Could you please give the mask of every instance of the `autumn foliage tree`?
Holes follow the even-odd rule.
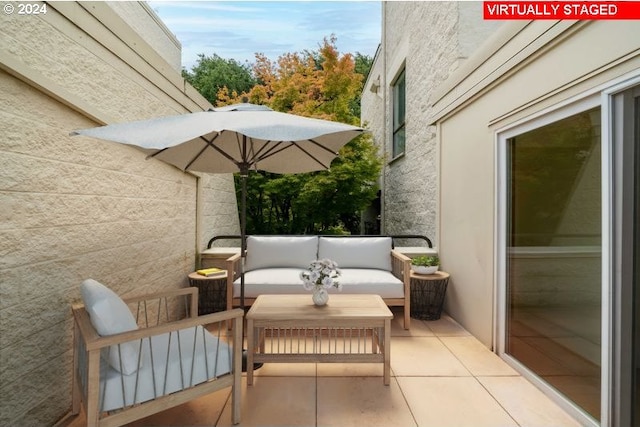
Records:
[[[370,136],[365,134],[353,140],[345,146],[327,171],[290,175],[281,175],[259,172],[250,174],[248,182],[247,232],[257,234],[296,234],[342,232],[360,233],[359,220],[360,212],[368,206],[377,195],[377,180],[381,167],[381,160]],[[360,124],[359,111],[359,96],[365,76],[355,71],[356,63],[352,54],[340,54],[335,45],[336,40],[334,36],[324,40],[318,51],[283,54],[275,63],[258,53],[252,70],[257,82],[248,92],[240,92],[222,88],[217,95],[219,106],[242,102],[266,105],[277,111],[356,125]]]

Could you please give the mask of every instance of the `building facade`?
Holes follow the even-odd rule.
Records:
[[[394,63],[406,62],[406,102],[393,98],[393,93],[402,93],[393,78],[381,79],[380,90],[388,95],[383,107],[373,107],[381,98],[363,97],[363,119],[373,124],[377,140],[389,151],[404,138],[406,159],[413,153],[411,138],[424,131],[416,128],[415,121],[433,133],[433,157],[410,169],[402,180],[387,178],[395,173],[393,160],[386,165],[383,205],[392,203],[400,192],[407,198],[406,182],[425,180],[425,169],[434,171],[436,194],[433,198],[434,215],[427,217],[433,228],[442,267],[452,275],[444,309],[466,328],[586,425],[628,426],[640,423],[638,375],[640,365],[639,284],[640,201],[640,21],[518,21],[502,23],[464,60],[448,67],[423,54],[430,38],[443,35],[441,30],[411,44],[403,53],[395,41],[412,35],[411,25],[390,25],[390,18],[408,8],[440,9],[441,4],[426,3],[410,6],[387,1],[381,51],[387,46],[402,57]],[[419,57],[423,69],[442,66],[442,79],[435,81],[413,73],[409,65]],[[374,64],[383,76],[392,77],[393,66]],[[422,92],[431,90],[427,102],[416,102],[414,91]],[[394,222],[392,209],[386,208],[385,227]],[[365,93],[376,83],[371,75]],[[381,122],[378,110],[384,110]]]
[[[362,97],[362,119],[380,146],[386,162],[382,179],[381,231],[386,234],[424,234],[437,244],[436,228],[437,216],[437,151],[435,128],[425,122],[424,117],[429,115],[431,97],[438,86],[500,24],[495,22],[483,22],[479,15],[482,5],[478,2],[429,2],[428,6],[420,2],[382,2],[382,42],[367,80]],[[405,113],[392,108],[400,101],[408,106]]]
[[[68,135],[72,130],[105,124],[208,109],[210,105],[180,76],[180,44],[146,4],[137,2],[36,2],[39,14],[0,14],[0,248],[0,425],[53,425],[71,409],[72,324],[70,303],[80,299],[79,285],[85,278],[97,279],[121,295],[133,295],[186,286],[188,273],[194,270],[197,256],[213,234],[238,234],[239,227],[232,175],[190,175],[156,160],[145,160],[145,155],[128,146]]]

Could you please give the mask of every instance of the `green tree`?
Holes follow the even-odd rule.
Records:
[[[189,71],[183,69],[182,76],[210,102],[215,106],[218,102],[218,93],[222,90],[235,94],[248,92],[256,83],[249,64],[242,64],[232,59],[224,59],[216,54],[212,56],[207,56],[200,54],[196,65]]]
[[[353,233],[359,233],[360,212],[370,204],[378,190],[377,181],[382,165],[377,149],[369,135],[363,135],[353,140],[342,149],[328,171],[291,175],[278,175],[261,172],[250,174],[248,181],[247,233],[262,234],[294,234],[325,233],[341,229]],[[246,98],[252,103],[268,105],[275,110],[352,124],[359,124],[359,98],[365,75],[356,72],[356,58],[361,69],[367,72],[372,63],[367,56],[346,54],[340,55],[335,46],[336,38],[332,36],[324,41],[317,52],[291,53],[283,55],[274,63],[263,55],[257,54],[253,72],[258,82],[249,92],[232,94],[224,90],[218,93],[219,105],[236,103]]]
[[[371,135],[364,135],[353,140],[342,149],[339,157],[334,160],[330,170],[318,172],[310,175],[300,192],[300,196],[296,199],[295,212],[306,212],[304,231],[311,233],[326,233],[336,226],[354,234],[359,234],[360,224],[360,212],[366,208],[376,196],[378,188],[377,181],[380,172],[381,164],[376,147],[372,142]]]

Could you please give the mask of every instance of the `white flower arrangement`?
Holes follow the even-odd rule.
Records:
[[[336,262],[329,259],[323,259],[321,260],[312,261],[308,269],[300,273],[300,277],[303,283],[305,290],[313,290],[319,288],[329,289],[329,288],[334,287],[341,291],[343,286],[336,280],[340,275],[341,273]]]

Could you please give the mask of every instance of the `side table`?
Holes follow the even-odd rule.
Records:
[[[198,288],[198,315],[202,315],[226,310],[226,292],[227,274],[211,277],[207,277],[195,272],[188,274],[190,286]]]
[[[410,276],[411,297],[411,317],[423,320],[436,320],[440,318],[442,312],[445,295],[450,275],[445,272],[439,271],[433,274],[427,275],[416,274],[412,269]]]

